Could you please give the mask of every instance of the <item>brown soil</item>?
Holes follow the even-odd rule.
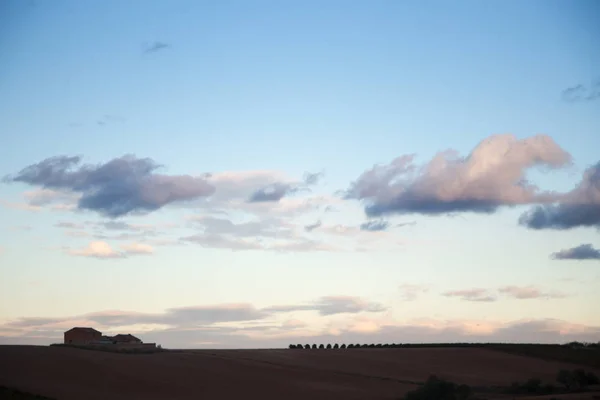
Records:
[[[26,346],[0,346],[0,384],[61,400],[200,399],[235,399],[246,398],[303,400],[334,399],[397,399],[433,374],[452,381],[477,386],[502,386],[536,377],[548,382],[554,381],[557,371],[562,368],[574,369],[575,365],[549,361],[477,348],[312,350],[193,350],[133,355],[111,353],[69,348]]]

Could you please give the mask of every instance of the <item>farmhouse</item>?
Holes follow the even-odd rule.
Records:
[[[88,345],[101,340],[102,336],[101,332],[89,327],[74,327],[64,333],[64,344],[84,345]]]
[[[64,333],[64,344],[81,345],[105,345],[119,347],[155,347],[155,343],[144,343],[138,338],[130,334],[118,334],[114,336],[110,336],[102,335],[102,333],[90,327],[74,327]]]

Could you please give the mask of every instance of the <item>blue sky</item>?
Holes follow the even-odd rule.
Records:
[[[265,347],[309,340],[419,341],[486,340],[535,341],[600,340],[600,320],[591,307],[600,302],[596,289],[600,281],[600,163],[600,50],[598,46],[600,6],[594,1],[399,2],[233,1],[6,1],[0,5],[0,132],[2,139],[0,202],[0,343],[47,343],[58,340],[65,329],[81,323],[109,332],[130,331],[173,347]],[[380,225],[378,230],[360,229],[368,221]]]

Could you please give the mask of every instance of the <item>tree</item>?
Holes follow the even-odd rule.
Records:
[[[297,344],[296,347],[298,349],[303,349],[303,345],[301,344]]]
[[[381,348],[382,348],[382,344],[378,344],[374,347]]]
[[[332,345],[331,344],[327,344],[326,349],[332,349]]]
[[[292,344],[290,344],[289,347],[289,349],[296,349],[296,346]]]
[[[333,349],[339,349],[339,345],[336,343],[335,345],[334,343]]]
[[[346,347],[349,349],[354,348],[354,345],[352,344],[350,344]]]
[[[344,344],[343,343],[340,347],[340,349],[346,349],[346,345]]]
[[[307,344],[303,347],[306,349],[310,349],[311,346],[308,344]]]
[[[317,349],[317,345],[315,344],[313,344],[312,347],[312,349]]]
[[[318,348],[320,349],[324,349],[325,348],[323,344],[320,344]]]

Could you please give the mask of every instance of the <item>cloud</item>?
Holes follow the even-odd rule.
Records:
[[[387,165],[377,165],[363,173],[351,186],[345,194],[345,198],[362,200],[366,202],[365,212],[369,216],[380,216],[395,213],[410,213],[434,215],[460,212],[493,213],[500,207],[545,202],[554,198],[552,193],[540,192],[538,188],[527,181],[525,177],[526,171],[534,167],[558,168],[570,163],[571,157],[567,152],[557,145],[551,137],[544,135],[538,135],[525,139],[519,139],[509,134],[491,136],[479,143],[467,157],[461,157],[454,151],[440,152],[426,164],[418,168],[413,163],[414,155],[404,155],[397,158]]]
[[[84,225],[82,224],[78,224],[70,222],[66,222],[62,221],[64,222],[59,222],[54,225],[54,226],[58,228],[71,229],[83,229],[84,227]]]
[[[112,259],[125,258],[134,255],[147,255],[153,253],[153,249],[150,245],[138,243],[133,243],[121,246],[121,250],[114,249],[107,243],[103,241],[92,241],[84,249],[67,249],[67,253],[71,255],[101,259]]]
[[[335,246],[329,245],[318,241],[300,238],[295,240],[282,243],[277,243],[265,248],[268,250],[274,250],[280,252],[302,252],[325,251],[341,251],[341,249]]]
[[[519,219],[519,224],[531,229],[539,230],[543,229],[566,230],[581,227],[595,227],[600,228],[600,162],[599,162],[584,172],[581,182],[571,191],[561,196],[558,203],[537,206],[521,215]]]
[[[126,119],[124,117],[117,115],[107,115],[109,114],[102,116],[101,118],[97,120],[97,125],[101,126],[102,127],[107,125],[111,123],[120,123],[125,122]]]
[[[204,233],[208,235],[232,235],[238,237],[266,237],[289,238],[293,237],[293,226],[278,218],[265,218],[253,221],[238,223],[237,224],[228,219],[208,216],[203,216],[190,219],[202,228]]]
[[[143,51],[144,54],[148,54],[157,52],[171,47],[171,45],[163,42],[157,41],[147,45],[146,45]]]
[[[195,199],[211,195],[216,189],[203,178],[186,175],[164,175],[154,173],[161,166],[148,158],[139,159],[132,155],[126,155],[103,164],[93,165],[80,165],[80,157],[60,156],[49,158],[25,168],[15,175],[3,178],[8,182],[20,182],[49,189],[81,194],[77,204],[78,209],[93,211],[105,216],[113,218],[129,214],[136,214],[154,211],[166,205],[177,202]]]
[[[324,174],[324,172],[313,173],[307,172],[304,175],[303,180],[306,185],[314,185],[318,184],[321,179],[323,178]]]
[[[318,311],[320,315],[324,316],[347,313],[359,313],[364,312],[375,313],[385,311],[387,308],[380,303],[370,302],[358,297],[346,296],[326,296],[313,303],[292,305],[284,305],[267,307],[264,310],[268,312],[285,312],[308,311]]]
[[[360,229],[363,231],[372,231],[370,232],[379,231],[386,231],[389,226],[389,222],[382,220],[370,220],[360,225]]]
[[[294,185],[283,183],[275,183],[268,186],[259,189],[253,193],[250,197],[248,201],[251,202],[274,202],[278,201],[285,196],[298,192],[300,189]]]
[[[282,327],[291,329],[302,328],[306,327],[308,324],[302,321],[295,319],[290,319],[292,320],[287,320],[282,323]]]
[[[181,238],[182,241],[196,243],[205,247],[224,248],[235,250],[261,250],[285,252],[330,251],[336,250],[336,248],[301,236],[297,231],[298,227],[278,217],[264,217],[260,219],[246,222],[235,223],[228,219],[209,216],[202,216],[189,218],[194,224],[202,229],[202,233]]]
[[[533,286],[507,286],[499,289],[499,292],[519,300],[531,299],[548,298],[563,298],[567,296],[563,293],[557,292],[545,292]]]
[[[592,101],[600,98],[600,80],[598,80],[590,85],[578,84],[578,85],[565,89],[562,93],[562,99],[567,102],[573,103],[577,102],[581,102]]]
[[[544,291],[534,286],[517,286],[511,285],[498,288],[497,290],[498,294],[504,295],[518,300],[537,299],[543,298],[552,299],[564,298],[568,295],[557,291]],[[494,291],[482,288],[474,288],[470,289],[448,291],[441,294],[447,297],[457,297],[464,301],[481,302],[493,302],[497,300],[497,296],[494,295]]]
[[[247,201],[251,203],[258,202],[278,202],[284,197],[303,191],[310,191],[310,186],[316,185],[319,181],[323,173],[307,173],[304,174],[304,179],[302,183],[295,183],[275,182],[260,188],[253,192]]]
[[[232,238],[224,235],[206,234],[198,234],[184,237],[183,236],[180,240],[184,242],[189,242],[197,244],[207,248],[225,249],[229,249],[233,251],[244,250],[255,250],[264,249],[264,248],[261,242],[256,240],[250,240],[242,238]]]
[[[80,325],[98,326],[109,329],[126,326],[152,325],[176,328],[199,328],[216,331],[229,328],[222,324],[242,322],[258,323],[254,328],[264,327],[264,321],[281,313],[292,311],[318,311],[320,315],[325,316],[344,313],[377,312],[385,310],[383,306],[377,303],[371,303],[359,298],[347,296],[329,296],[305,305],[278,306],[259,309],[248,303],[231,303],[169,308],[159,313],[146,313],[116,310],[109,310],[60,318],[20,318],[0,325],[0,332],[7,329],[23,329],[34,328],[38,330],[54,330],[72,327],[75,321]],[[287,319],[280,325],[289,328],[297,328],[307,325],[296,319]]]
[[[322,222],[319,220],[312,224],[307,225],[304,227],[305,231],[310,232],[318,228],[322,225]]]
[[[444,292],[443,295],[447,297],[459,297],[461,300],[475,302],[492,302],[497,300],[487,289],[479,288],[473,288],[471,289],[457,290]]]
[[[550,258],[557,260],[600,260],[600,249],[593,248],[592,244],[582,244],[573,248],[561,250],[552,254]]]
[[[53,205],[57,207],[65,209],[68,208],[72,208],[77,204],[78,196],[73,193],[68,193],[47,189],[39,189],[25,192],[24,196],[28,204],[32,206],[42,206]]]
[[[430,289],[425,285],[407,284],[403,284],[399,286],[400,293],[401,291],[401,296],[404,301],[413,301],[417,299],[421,294],[427,293]]]

